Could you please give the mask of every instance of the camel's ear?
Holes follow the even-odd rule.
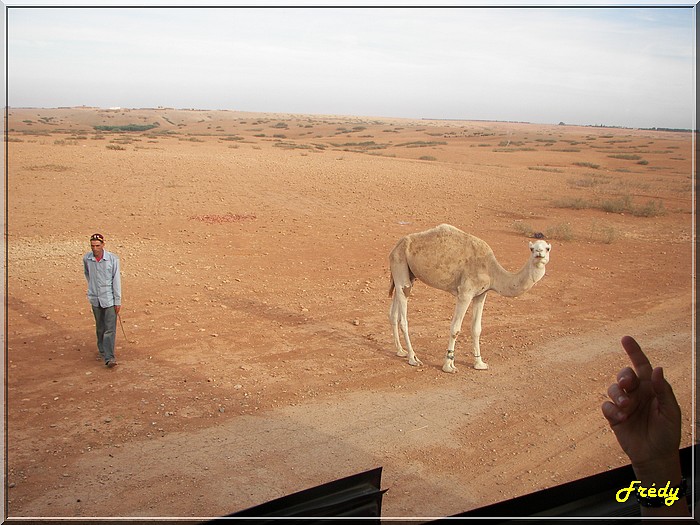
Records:
[[[529,242],[529,247],[532,252],[533,247],[533,243],[531,242]]]

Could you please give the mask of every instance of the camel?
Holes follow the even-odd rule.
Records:
[[[416,356],[409,338],[407,316],[408,297],[416,278],[432,287],[449,292],[457,298],[455,310],[451,322],[449,343],[442,370],[449,373],[456,373],[454,349],[468,306],[473,302],[471,331],[475,362],[473,367],[479,370],[488,369],[488,365],[481,359],[480,340],[483,307],[487,293],[492,290],[506,297],[516,297],[527,291],[545,275],[545,266],[549,260],[551,245],[542,239],[529,243],[531,254],[529,259],[518,273],[510,273],[499,264],[490,246],[484,241],[447,224],[442,224],[433,229],[407,235],[400,239],[389,255],[391,278],[389,297],[393,296],[389,316],[398,357],[408,356],[409,365],[418,366],[423,364]],[[399,322],[408,351],[403,350],[399,337]]]

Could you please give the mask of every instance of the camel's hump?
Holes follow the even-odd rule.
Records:
[[[427,233],[432,232],[436,234],[449,235],[455,235],[459,236],[463,238],[470,238],[479,241],[484,242],[477,237],[466,232],[452,225],[444,223],[422,233]]]
[[[443,223],[439,225],[434,229],[445,231],[450,231],[454,232],[467,233],[462,230],[451,225],[446,223]]]
[[[490,248],[486,242],[479,238],[449,224],[444,223],[430,229],[412,234],[408,235],[407,238],[412,245],[419,244],[425,246],[429,245],[433,246],[437,243],[457,249],[462,249],[467,246],[471,246],[470,250],[477,250],[482,253],[492,252]]]
[[[419,232],[415,232],[418,234],[423,234],[421,235],[430,234],[452,234],[456,233],[461,234],[465,234],[465,232],[456,227],[446,223],[442,223],[432,228]]]

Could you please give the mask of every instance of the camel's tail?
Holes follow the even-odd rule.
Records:
[[[393,278],[393,273],[392,275],[390,271],[390,286],[388,294],[389,297],[392,297],[395,287],[394,279]]]

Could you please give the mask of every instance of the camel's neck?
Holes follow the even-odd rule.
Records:
[[[545,275],[545,268],[544,264],[537,264],[531,259],[516,273],[512,273],[505,270],[494,258],[494,263],[495,267],[492,273],[492,278],[491,289],[504,296],[509,297],[516,297],[526,292]]]

